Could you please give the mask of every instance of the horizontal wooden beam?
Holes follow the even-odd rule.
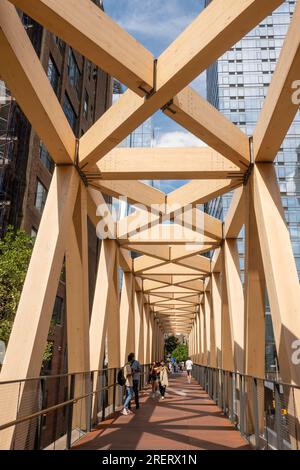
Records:
[[[145,179],[156,180],[166,180],[173,179],[177,180],[196,179],[236,179],[241,181],[244,176],[244,172],[237,166],[211,148],[207,147],[199,148],[117,148],[113,150],[97,163],[97,168],[93,171],[85,173],[89,182],[97,179],[106,180],[141,180]]]
[[[272,162],[275,158],[299,108],[299,100],[292,99],[295,92],[294,82],[300,80],[300,5],[298,1],[295,6],[294,15],[287,34],[268,92],[253,138],[254,157],[257,162]]]
[[[62,39],[100,68],[118,79],[128,87],[142,96],[153,89],[154,65],[154,58],[152,54],[115,22],[90,0],[10,0],[14,4],[47,29]]]
[[[242,131],[195,91],[191,87],[187,87],[175,96],[172,102],[164,109],[164,113],[215,150],[239,167],[244,170],[250,165],[250,151],[249,138]]]
[[[158,244],[161,245],[167,245],[186,244],[191,245],[193,244],[206,246],[207,245],[219,245],[221,240],[214,239],[205,235],[205,234],[195,231],[177,224],[161,224],[153,227],[140,233],[133,235],[127,239],[122,238],[118,240],[121,245],[135,244],[150,245]]]
[[[75,158],[76,139],[59,102],[28,36],[14,6],[6,0],[1,0],[0,5],[0,74],[17,101],[32,126],[42,140],[55,163],[60,164],[72,164]]]

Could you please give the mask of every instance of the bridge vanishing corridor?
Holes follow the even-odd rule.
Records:
[[[72,447],[76,450],[206,450],[250,450],[251,448],[249,444],[234,427],[232,423],[224,415],[219,408],[199,386],[195,380],[188,385],[186,375],[180,374],[172,377],[169,384],[165,401],[160,401],[152,398],[150,388],[146,389],[142,395],[141,407],[134,415],[126,416],[118,415],[102,423],[98,429],[87,435]]]
[[[256,129],[250,138],[188,85],[281,4],[284,0],[213,0],[184,32],[157,59],[89,0],[0,0],[0,74],[56,164],[0,376],[0,449],[31,449],[44,447],[43,430],[45,419],[54,419],[53,443],[63,438],[65,448],[69,448],[76,433],[79,438],[116,410],[122,400],[122,391],[116,384],[116,373],[133,350],[143,367],[142,387],[146,384],[150,362],[163,359],[165,335],[184,335],[195,364],[199,382],[241,432],[258,448],[264,448],[272,435],[271,447],[297,449],[299,445],[300,375],[299,357],[300,323],[299,281],[274,166],[275,158],[299,108],[294,92],[300,69],[300,5],[298,1]],[[128,89],[86,133],[77,139],[50,84],[44,69],[28,37],[15,7],[27,14],[104,71],[120,80]],[[202,404],[208,397],[193,383],[189,390],[190,397],[175,395],[182,377],[173,382],[168,402],[155,406],[145,399],[144,414],[128,420],[133,432],[129,445],[137,446],[158,442],[195,447],[242,447],[247,445],[212,403]],[[158,110],[208,145],[201,148],[117,148],[118,144]],[[66,272],[67,374],[57,377],[39,377],[62,266]],[[274,382],[265,377],[265,331],[266,297],[269,301],[280,373]],[[233,191],[232,202],[224,222],[205,213],[202,205],[219,196]],[[93,224],[100,240],[95,284],[89,277],[88,220]],[[80,445],[114,445],[113,436],[125,432],[117,429],[121,418]],[[189,181],[168,195],[147,184],[146,179]],[[114,219],[112,198],[124,198],[132,206],[129,215],[118,220]],[[64,385],[64,394],[53,403],[45,402],[50,381]],[[237,240],[243,228],[245,233],[245,267],[241,275]],[[148,423],[149,438],[137,436],[143,419]],[[165,422],[174,414],[174,428]],[[158,437],[153,437],[160,427],[164,432]]]

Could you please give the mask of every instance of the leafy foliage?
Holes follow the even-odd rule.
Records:
[[[12,226],[9,226],[4,237],[0,241],[0,340],[7,344],[10,336],[22,289],[25,279],[33,247],[34,240],[26,233],[22,230],[15,231]],[[49,361],[52,355],[53,344],[48,342],[46,348],[43,359]]]
[[[173,352],[172,355],[174,358],[176,362],[183,362],[187,360],[188,358],[188,349],[187,345],[183,344],[179,344]]]
[[[176,348],[178,344],[178,338],[174,336],[169,336],[165,341],[165,349],[167,354],[171,354]]]

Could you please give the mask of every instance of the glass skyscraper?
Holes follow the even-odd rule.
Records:
[[[244,131],[249,136],[253,135],[280,53],[294,11],[296,0],[286,0],[283,4],[245,37],[234,46],[215,63],[209,69],[207,73],[207,99],[230,120]],[[288,223],[298,274],[300,274],[300,114],[299,111],[283,143],[275,161],[276,170],[286,217]],[[233,194],[227,194],[212,201],[206,205],[206,212],[224,221]],[[244,253],[243,230],[239,242],[239,249],[242,272],[244,265]],[[271,340],[270,328],[267,328],[268,339]],[[267,315],[267,325],[271,323],[270,315]],[[272,344],[267,342],[269,350]],[[206,0],[206,7],[211,1]],[[269,309],[267,305],[267,313]]]

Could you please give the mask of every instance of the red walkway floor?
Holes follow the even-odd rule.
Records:
[[[185,374],[171,378],[165,401],[161,401],[152,398],[149,389],[141,393],[141,407],[134,415],[126,416],[118,414],[112,419],[105,422],[95,431],[86,436],[74,446],[74,449],[83,450],[211,450],[249,450],[250,446],[233,427],[228,419],[224,417],[221,411],[195,381],[188,385]]]

